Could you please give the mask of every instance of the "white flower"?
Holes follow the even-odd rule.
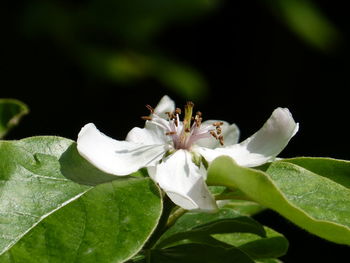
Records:
[[[188,210],[215,211],[217,207],[215,200],[209,191],[205,182],[206,178],[206,169],[204,163],[209,163],[219,156],[224,155],[232,157],[240,166],[251,167],[258,166],[273,160],[283,149],[298,130],[298,125],[287,108],[278,108],[274,110],[271,116],[259,131],[241,143],[238,143],[239,131],[235,124],[230,125],[223,121],[202,121],[201,113],[197,112],[192,118],[193,103],[186,103],[183,121],[180,120],[181,111],[168,96],[164,96],[155,109],[148,106],[151,112],[151,116],[145,117],[146,121],[145,128],[133,128],[128,134],[125,141],[115,140],[103,134],[91,123],[84,126],[78,136],[77,147],[80,154],[98,168],[105,172],[119,176],[128,175],[146,166],[150,176],[167,194],[174,203]]]

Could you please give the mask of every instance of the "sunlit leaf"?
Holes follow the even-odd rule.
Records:
[[[238,188],[257,202],[276,211],[301,227],[319,236],[334,242],[342,244],[350,244],[350,190],[342,185],[294,164],[283,162],[273,162],[265,172],[239,166],[230,157],[220,157],[213,161],[209,168],[207,183],[215,185],[222,185],[233,188]]]
[[[0,192],[2,197],[0,203],[0,261],[5,263],[22,262],[34,263],[41,262],[122,262],[131,257],[141,249],[157,225],[162,209],[162,203],[159,191],[150,178],[134,177],[127,177],[100,184],[94,187],[78,184],[65,177],[62,173],[68,174],[73,172],[69,158],[64,158],[66,151],[75,147],[75,143],[67,139],[56,137],[34,137],[18,141],[4,141],[0,143]],[[81,173],[88,174],[90,170],[89,165],[79,163],[80,158],[76,158],[72,161],[79,167]],[[70,156],[77,151],[70,150]]]
[[[297,157],[299,158],[286,159],[282,161],[287,162],[293,163],[319,175],[326,177],[337,183],[342,185],[347,188],[350,188],[350,162],[345,160],[340,160],[329,158],[304,157],[303,157]]]

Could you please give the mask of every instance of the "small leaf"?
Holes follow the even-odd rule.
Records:
[[[241,233],[221,234],[217,234],[213,235],[214,238],[222,242],[229,244],[238,248],[247,254],[251,257],[257,259],[266,259],[278,257],[285,255],[288,249],[288,242],[286,238],[281,234],[265,226],[265,230],[268,235],[264,238],[263,238],[254,234],[248,233]]]
[[[213,161],[208,170],[208,183],[214,185],[221,185],[229,187],[238,188],[254,200],[276,211],[296,224],[314,234],[334,242],[342,244],[350,244],[350,190],[342,185],[331,180],[311,172],[297,165],[285,162],[273,162],[265,172],[239,166],[230,157],[220,157]]]
[[[0,99],[0,138],[3,138],[12,128],[18,124],[21,118],[25,115],[29,113],[29,110],[27,106],[23,103],[17,100],[13,99]]]
[[[161,237],[155,247],[163,247],[168,246],[180,240],[188,239],[192,239],[196,237],[210,236],[211,234],[220,233],[245,232],[254,233],[261,236],[265,236],[265,231],[261,225],[250,217],[244,216],[233,210],[228,208],[222,208],[220,211],[214,214],[188,212],[177,220],[174,225],[167,230]]]
[[[209,263],[217,262],[224,263],[229,263],[233,262],[242,263],[254,263],[254,261],[247,255],[245,253],[234,247],[228,248],[219,247],[215,247],[207,245],[199,244],[187,244],[159,250],[151,250],[150,259],[146,262],[155,263]]]
[[[114,181],[100,184],[95,187],[80,185],[63,176],[62,171],[73,172],[64,166],[70,167],[69,159],[61,157],[69,150],[71,155],[76,144],[68,139],[53,137],[34,137],[18,141],[0,141],[0,191],[2,197],[0,201],[0,262],[24,262],[28,263],[47,262],[123,262],[139,251],[152,233],[158,222],[162,209],[162,203],[159,190],[149,178],[116,177]],[[82,169],[81,173],[89,174],[89,168],[76,157],[72,161]]]

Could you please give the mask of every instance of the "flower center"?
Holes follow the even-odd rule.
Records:
[[[214,138],[219,141],[222,146],[224,143],[221,126],[224,122],[216,122],[210,125],[206,124],[207,125],[202,124],[202,113],[199,111],[197,111],[193,118],[193,110],[194,106],[193,102],[187,102],[184,108],[184,116],[183,121],[180,121],[180,116],[182,112],[180,108],[176,108],[174,112],[166,112],[167,118],[165,119],[160,117],[154,110],[151,106],[147,105],[146,106],[150,111],[151,115],[142,117],[143,119],[151,122],[159,126],[165,131],[165,135],[170,136],[174,149],[183,149],[190,150],[191,146],[197,141],[201,139],[208,138]]]

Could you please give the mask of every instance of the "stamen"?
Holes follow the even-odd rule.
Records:
[[[224,144],[224,140],[222,135],[221,134],[218,138],[219,141],[222,147]]]
[[[224,124],[222,123],[224,122],[216,122],[212,124],[213,126],[218,127]]]
[[[210,134],[216,139],[218,139],[217,134],[216,135],[215,131],[210,131]]]
[[[175,149],[185,149],[189,150],[193,144],[198,140],[211,137],[211,136],[218,140],[221,145],[224,145],[224,137],[223,139],[221,124],[222,126],[224,122],[218,121],[212,124],[212,128],[208,127],[201,127],[202,121],[202,113],[199,111],[197,111],[193,118],[193,110],[194,106],[193,102],[188,101],[184,108],[184,117],[182,123],[180,120],[180,116],[179,116],[182,112],[180,108],[176,108],[173,112],[165,112],[167,118],[165,119],[159,116],[155,112],[154,108],[149,105],[146,105],[146,108],[150,111],[150,115],[140,117],[144,120],[149,121],[162,128],[166,136],[171,136],[172,141]]]
[[[180,123],[179,116],[179,115],[177,114],[174,119],[174,123],[177,128],[178,126],[179,121]]]
[[[196,115],[194,119],[195,119],[196,126],[199,127],[200,127],[202,120],[201,115],[202,117],[202,114],[199,110],[198,112],[197,110]]]
[[[152,115],[154,112],[154,108],[151,106],[147,104],[146,107],[150,112]]]
[[[175,119],[175,116],[173,112],[166,112],[166,113],[168,116],[169,120],[171,120]]]
[[[152,117],[150,116],[141,116],[141,119],[150,121],[151,119],[152,121]]]
[[[181,109],[180,108],[176,108],[175,110],[175,114],[179,114],[180,116],[181,113]]]

